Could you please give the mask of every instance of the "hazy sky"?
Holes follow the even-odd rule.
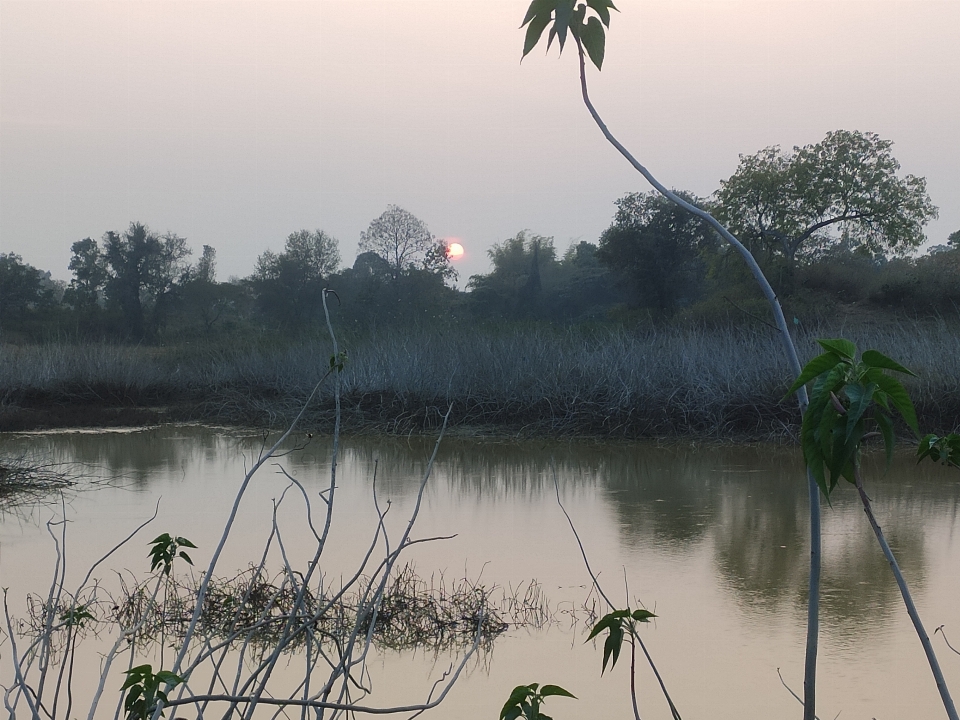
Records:
[[[391,203],[417,214],[440,237],[457,236],[467,249],[461,276],[488,270],[487,248],[525,229],[554,237],[560,250],[577,240],[595,241],[612,219],[615,198],[646,185],[600,136],[579,99],[575,54],[536,51],[520,65],[522,33],[518,28],[528,0],[312,0],[307,2],[134,0],[113,2],[0,1],[0,252],[18,252],[27,262],[67,280],[70,244],[137,221],[187,237],[196,254],[204,243],[217,248],[220,279],[250,273],[258,253],[281,249],[286,235],[300,228],[322,228],[339,238],[344,264],[352,265],[360,232]],[[820,141],[830,129],[873,131],[892,141],[903,172],[924,176],[941,218],[926,228],[930,242],[941,243],[960,226],[960,0],[619,0],[608,40],[604,72],[591,74],[593,100],[615,134],[666,184],[707,196],[735,169],[739,157],[776,143],[786,148]]]

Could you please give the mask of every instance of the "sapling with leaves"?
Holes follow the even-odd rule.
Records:
[[[709,212],[686,200],[665,186],[611,133],[589,97],[586,70],[586,56],[600,71],[604,60],[606,31],[609,27],[611,18],[610,10],[618,10],[610,0],[532,0],[520,27],[526,27],[523,54],[524,58],[537,46],[545,30],[549,27],[547,47],[557,40],[561,53],[568,37],[573,37],[578,53],[581,93],[584,104],[607,141],[665,198],[699,218],[722,237],[744,260],[767,301],[779,333],[786,357],[794,376],[801,374],[801,364],[783,312],[776,294],[750,250]],[[815,720],[816,667],[819,627],[819,590],[821,566],[820,496],[817,481],[808,469],[807,482],[810,511],[810,566],[808,592],[807,634],[804,669],[804,720]],[[808,400],[804,386],[800,385],[795,392],[801,415],[805,412]]]
[[[550,716],[540,712],[540,707],[546,698],[552,696],[566,697],[576,699],[575,696],[560,686],[547,684],[541,687],[538,683],[532,683],[515,687],[500,713],[500,720],[516,720],[522,716],[525,720],[553,720]]]
[[[820,339],[819,343],[825,352],[809,361],[789,390],[788,395],[811,382],[810,403],[802,422],[801,443],[805,461],[828,500],[842,478],[855,486],[870,524],[895,577],[905,605],[921,642],[948,716],[952,720],[960,720],[930,641],[899,566],[873,513],[871,501],[864,488],[861,459],[862,442],[872,437],[882,438],[888,465],[892,460],[895,444],[893,416],[898,413],[916,437],[920,435],[914,407],[909,395],[899,379],[889,373],[914,376],[912,372],[898,362],[875,350],[866,350],[857,359],[857,347],[846,339]],[[949,444],[942,449],[933,436],[927,436],[921,444],[920,454],[941,457],[945,451],[950,458]]]

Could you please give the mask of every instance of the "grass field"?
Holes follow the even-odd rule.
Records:
[[[766,328],[713,330],[695,329],[633,332],[615,328],[561,329],[538,326],[468,328],[451,331],[381,331],[340,343],[350,356],[343,372],[344,420],[346,430],[404,433],[434,430],[450,405],[452,426],[463,431],[510,435],[545,436],[762,438],[787,437],[796,432],[799,417],[794,400],[781,401],[791,378],[777,334]],[[27,346],[0,345],[0,431],[45,426],[141,424],[164,419],[272,426],[288,422],[329,367],[331,347],[327,338],[278,346],[239,340],[233,345],[157,347],[58,343]],[[796,340],[804,361],[819,351],[814,338],[846,336],[862,349],[875,348],[903,362],[920,376],[908,383],[925,431],[954,430],[960,421],[960,332],[941,321],[921,324],[906,323],[799,331]],[[332,418],[331,390],[327,386],[307,416],[307,424],[322,431]]]

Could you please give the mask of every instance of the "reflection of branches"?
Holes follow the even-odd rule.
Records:
[[[0,513],[8,512],[22,504],[46,499],[52,493],[75,485],[80,480],[80,475],[75,468],[65,466],[58,463],[51,463],[33,460],[24,455],[13,457],[0,457]]]
[[[639,644],[667,702],[674,720],[680,720],[680,716],[666,688],[663,680],[657,668],[642,639],[636,629],[632,621],[628,626],[631,638],[631,691],[635,717],[639,720],[639,715],[635,692],[634,676],[635,662],[633,656],[633,643]],[[582,559],[595,589],[607,604],[609,610],[613,611],[617,609],[601,587],[597,576],[592,570],[583,544],[572,519],[563,504],[560,494],[559,481],[554,467],[553,476],[557,502],[566,518],[580,550]]]

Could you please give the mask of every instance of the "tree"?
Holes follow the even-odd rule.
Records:
[[[389,205],[387,209],[376,219],[371,222],[367,230],[361,234],[359,249],[361,253],[371,251],[383,258],[390,265],[392,275],[395,280],[408,269],[419,267],[427,269],[425,263],[428,259],[428,252],[436,247],[438,241],[429,231],[425,223],[409,212],[395,205]]]
[[[549,308],[552,319],[567,321],[603,318],[608,311],[625,300],[623,291],[620,287],[614,274],[598,257],[598,246],[583,240],[570,246],[564,253],[556,270],[556,288],[548,288],[549,295],[543,304]]]
[[[715,234],[702,221],[655,192],[630,193],[616,201],[617,210],[613,223],[601,236],[597,255],[631,291],[639,306],[653,308],[663,315],[669,315],[678,308],[697,299],[701,292],[707,268],[700,254],[716,245]],[[691,202],[698,202],[696,198],[683,193],[677,193]]]
[[[190,274],[192,279],[210,283],[216,283],[216,249],[208,245],[203,245],[202,250],[201,257],[197,264],[191,270]]]
[[[28,311],[50,303],[53,295],[44,283],[47,274],[24,262],[21,256],[13,253],[0,254],[0,321],[7,325],[12,320],[22,320]]]
[[[117,305],[123,313],[127,332],[135,338],[140,339],[146,336],[148,330],[155,331],[162,326],[165,315],[170,308],[178,284],[189,277],[188,266],[185,259],[191,252],[184,239],[171,232],[159,237],[142,223],[133,222],[125,233],[121,234],[111,231],[105,234],[103,241],[103,255],[109,270],[105,288],[108,300]]]
[[[424,270],[429,273],[440,276],[445,281],[450,280],[455,281],[459,277],[459,273],[452,265],[447,245],[443,240],[435,240],[432,246],[425,251],[422,265]]]
[[[285,325],[292,327],[302,326],[309,319],[319,319],[321,312],[321,295],[327,280],[336,270],[340,262],[338,239],[319,229],[314,231],[300,230],[290,234],[286,239],[284,251],[279,254],[267,251],[260,255],[257,261],[253,279],[261,309]]]
[[[107,271],[104,258],[96,241],[89,237],[73,243],[71,247],[72,255],[68,268],[73,272],[74,276],[65,292],[65,300],[77,310],[89,310],[97,307],[107,278]]]
[[[938,213],[927,194],[925,180],[911,175],[898,177],[899,164],[890,152],[893,143],[873,133],[839,130],[831,132],[819,143],[796,148],[786,156],[778,146],[768,147],[752,156],[742,156],[735,174],[722,183],[716,197],[719,204],[718,218],[750,246],[780,253],[792,267],[799,257],[811,256],[843,239],[854,249],[873,254],[891,252],[902,254],[924,242],[923,226]]]
[[[541,304],[541,294],[545,284],[549,286],[557,264],[553,238],[536,235],[528,235],[526,231],[522,231],[514,237],[493,245],[488,254],[493,264],[493,271],[489,274],[472,276],[468,283],[471,302],[477,314],[512,319],[535,316]]]

